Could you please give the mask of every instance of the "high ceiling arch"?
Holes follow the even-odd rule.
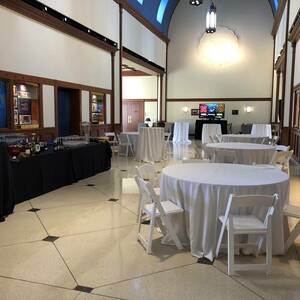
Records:
[[[168,34],[168,30],[171,19],[175,9],[180,0],[132,0],[127,0],[129,4],[135,8],[138,12],[160,31],[166,35]],[[276,11],[278,6],[278,0],[267,0],[270,4],[273,13],[274,15]],[[181,0],[182,1],[190,1],[188,0]],[[208,0],[203,0],[206,1]]]

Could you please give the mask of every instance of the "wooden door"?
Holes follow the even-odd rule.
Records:
[[[123,110],[123,125],[123,131],[126,132],[133,132],[138,131],[138,124],[144,122],[144,101],[123,101],[123,106],[122,104]]]

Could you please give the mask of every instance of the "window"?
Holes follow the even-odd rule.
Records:
[[[6,128],[7,126],[7,109],[6,96],[7,98],[6,89],[6,83],[4,80],[0,80],[0,128]]]
[[[105,124],[105,96],[104,94],[96,93],[92,93],[91,108],[91,122],[94,124]]]
[[[157,15],[157,21],[160,23],[162,23],[165,11],[169,0],[161,0],[158,10]]]
[[[14,83],[13,86],[13,95],[14,117],[14,129],[25,129],[40,128],[40,118],[39,85],[30,83]]]
[[[142,5],[143,5],[143,0],[136,0]]]
[[[300,90],[296,90],[294,93],[294,99],[293,116],[293,127],[296,128],[300,128],[300,121],[299,117],[300,111]]]
[[[278,8],[278,0],[274,0],[274,5],[276,11]]]

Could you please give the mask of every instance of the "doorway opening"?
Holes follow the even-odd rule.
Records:
[[[80,90],[61,87],[58,87],[57,96],[57,110],[58,132],[58,136],[61,137],[73,135],[79,135],[80,133],[81,111]]]
[[[159,92],[158,94],[159,86],[159,74],[123,57],[122,62],[122,124],[124,132],[137,132],[140,126],[145,123],[146,119],[154,123],[158,121],[158,104]]]

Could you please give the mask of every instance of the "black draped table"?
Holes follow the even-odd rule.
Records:
[[[105,142],[99,142],[77,147],[56,151],[50,151],[26,158],[9,162],[8,156],[3,154],[4,150],[1,152],[0,179],[0,217],[8,214],[12,212],[14,204],[20,203],[56,189],[73,183],[88,177],[94,176],[98,173],[109,170],[111,166],[111,157],[112,153],[109,143]],[[11,189],[8,188],[6,183],[9,178],[11,179],[10,185]],[[2,170],[2,164],[7,165],[6,169]],[[8,207],[8,209],[1,209],[1,207]],[[10,173],[10,177],[6,174]]]

